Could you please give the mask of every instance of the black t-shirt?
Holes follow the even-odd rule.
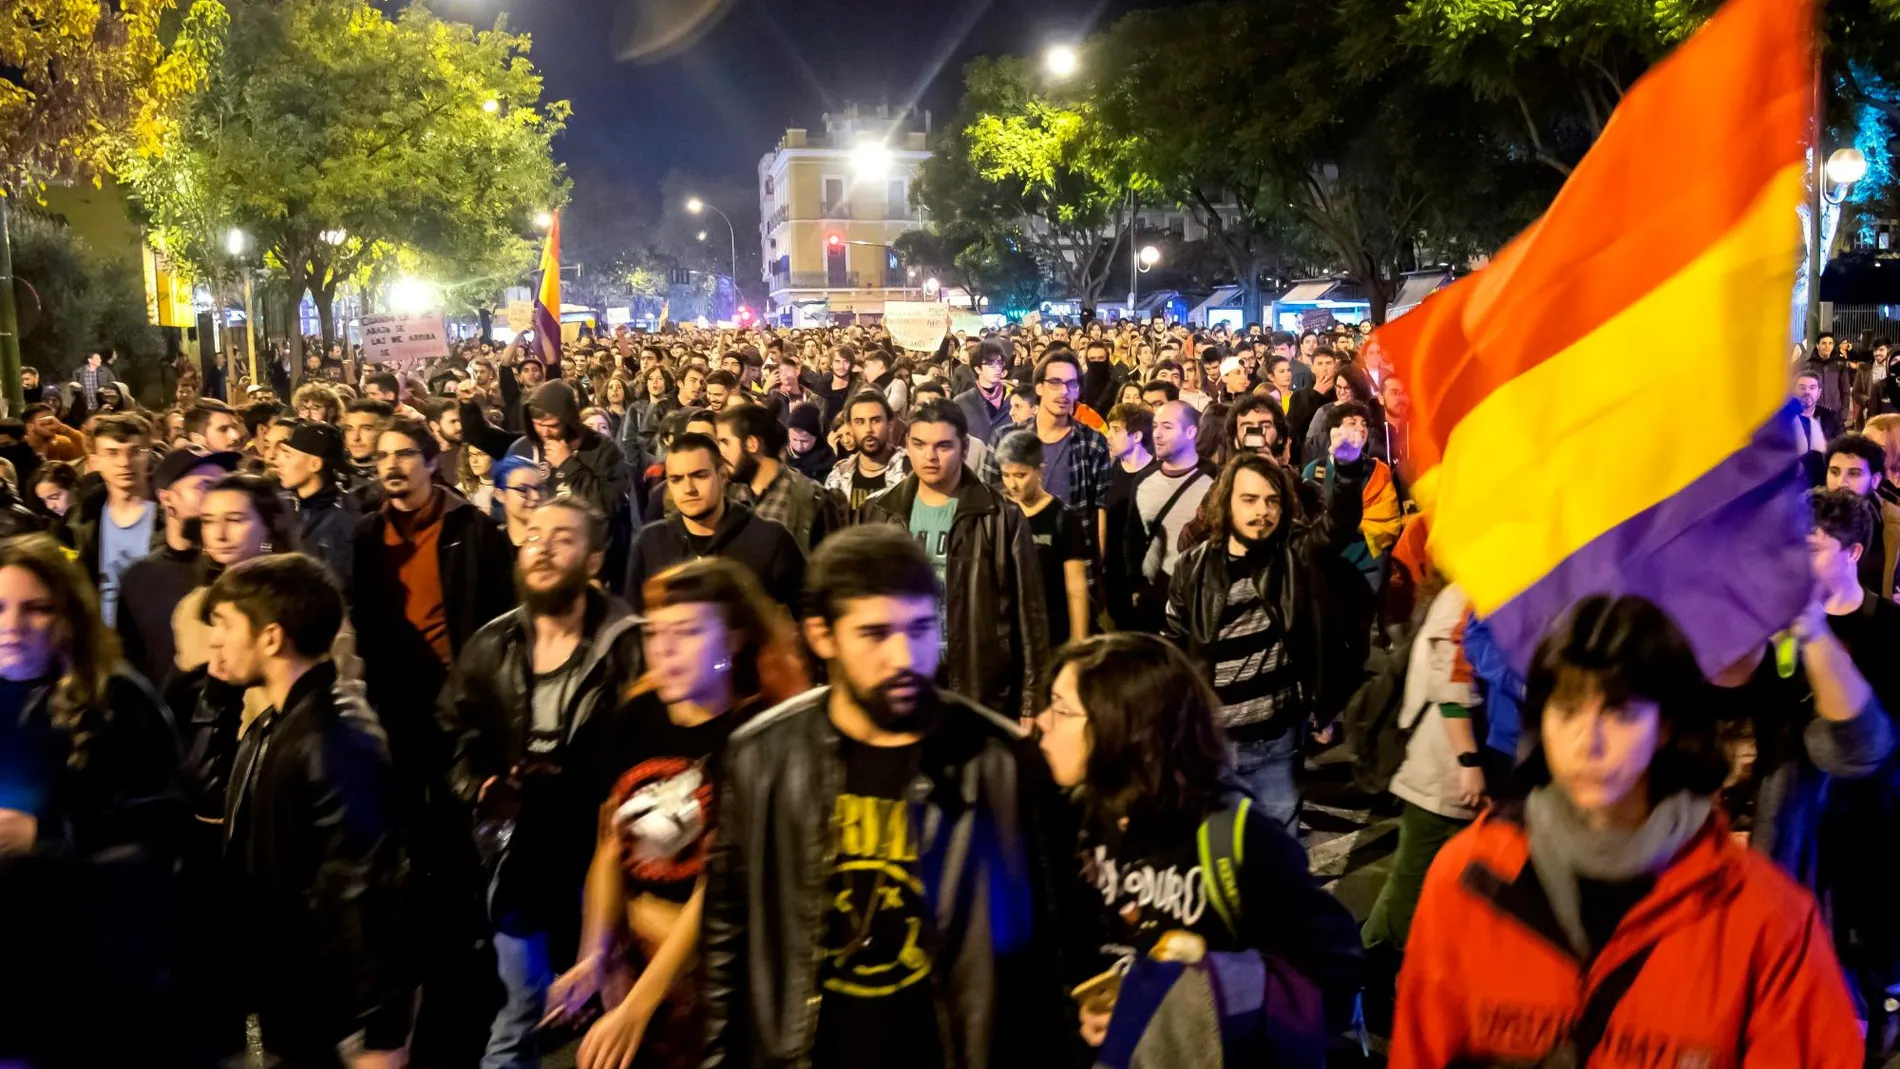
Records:
[[[835,864],[827,886],[832,905],[827,915],[820,980],[823,991],[815,1063],[830,1069],[868,1068],[895,1065],[931,1069],[944,1063],[931,977],[931,938],[919,854],[919,814],[910,785],[918,778],[922,744],[878,748],[843,738],[840,745],[847,772],[833,819]]]
[[[628,895],[652,893],[670,901],[683,902],[690,897],[703,864],[707,832],[713,825],[720,756],[731,733],[749,717],[757,705],[745,705],[690,728],[674,723],[656,692],[648,692],[633,697],[610,713],[590,719],[578,732],[573,746],[590,803],[615,825]]]
[[[1071,633],[1064,568],[1064,561],[1089,559],[1081,523],[1074,511],[1053,500],[1036,514],[1026,518],[1035,544],[1044,587],[1049,636],[1052,647],[1068,641]]]
[[[1865,592],[1862,605],[1850,614],[1828,616],[1830,629],[1848,651],[1853,661],[1890,715],[1900,716],[1900,606],[1884,599],[1873,592]]]
[[[865,475],[860,466],[854,465],[852,471],[851,491],[849,496],[851,508],[854,512],[862,506],[867,499],[887,489],[886,474],[882,469],[875,475]]]

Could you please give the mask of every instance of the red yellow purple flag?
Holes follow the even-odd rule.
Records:
[[[1813,0],[1730,0],[1701,30],[1634,85],[1543,217],[1499,253],[1488,267],[1445,289],[1376,334],[1414,395],[1413,479],[1429,519],[1431,555],[1466,590],[1520,670],[1548,624],[1575,600],[1593,593],[1640,593],[1665,607],[1689,634],[1705,672],[1725,667],[1792,621],[1812,589],[1801,535],[1805,529],[1788,403],[1787,330],[1816,85]],[[1681,368],[1656,356],[1683,324],[1694,324],[1698,365]]]
[[[547,372],[547,381],[557,381],[561,375],[561,342],[560,319],[561,299],[560,276],[560,217],[557,211],[552,217],[540,262],[541,276],[533,304],[533,323],[536,345]]]

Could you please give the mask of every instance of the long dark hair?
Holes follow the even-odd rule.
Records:
[[[92,585],[51,535],[35,533],[0,540],[0,568],[19,567],[33,575],[48,591],[56,607],[56,656],[60,674],[52,689],[48,705],[52,726],[71,740],[66,762],[74,770],[84,767],[90,738],[98,728],[112,672],[121,655],[116,634],[103,623]]]
[[[1048,677],[1053,680],[1065,667],[1074,665],[1078,700],[1087,714],[1091,746],[1080,794],[1086,820],[1096,835],[1113,836],[1123,818],[1173,832],[1196,826],[1219,799],[1225,751],[1222,735],[1213,717],[1220,703],[1209,684],[1178,648],[1155,635],[1117,631],[1069,644],[1056,653]]]
[[[786,610],[767,596],[750,570],[724,557],[705,557],[673,566],[651,577],[642,590],[648,611],[677,605],[709,604],[718,608],[727,630],[743,637],[741,649],[732,657],[733,693],[736,699],[762,698],[773,705],[810,688],[792,620]],[[635,682],[630,695],[652,688],[644,678]]]
[[[1304,512],[1299,499],[1297,482],[1287,468],[1271,459],[1252,452],[1243,452],[1232,457],[1221,470],[1214,486],[1204,498],[1184,537],[1184,546],[1208,539],[1225,539],[1229,533],[1232,497],[1238,474],[1242,471],[1252,471],[1266,479],[1275,489],[1280,499],[1281,513],[1279,522],[1266,541],[1276,547],[1283,545],[1297,525],[1304,523]]]
[[[1656,702],[1664,736],[1650,764],[1648,788],[1652,803],[1684,790],[1708,796],[1720,789],[1730,769],[1718,742],[1716,719],[1704,691],[1705,681],[1688,641],[1672,618],[1655,603],[1636,595],[1594,595],[1581,600],[1555,622],[1540,641],[1528,673],[1522,719],[1526,757],[1513,774],[1504,795],[1521,795],[1551,780],[1541,741],[1542,716],[1548,704],[1600,692],[1604,705],[1619,705],[1636,698]]]

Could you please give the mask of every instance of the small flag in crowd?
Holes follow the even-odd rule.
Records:
[[[1548,624],[1578,598],[1598,592],[1643,594],[1665,607],[1689,634],[1705,672],[1726,667],[1791,622],[1812,589],[1802,536],[1806,528],[1790,420],[1777,417],[1789,400],[1787,315],[1800,237],[1796,208],[1804,196],[1807,147],[1813,132],[1815,71],[1813,0],[1731,0],[1697,34],[1635,84],[1544,216],[1498,254],[1489,267],[1439,292],[1376,335],[1413,393],[1415,493],[1429,516],[1431,555],[1465,588],[1520,672]],[[1645,366],[1645,354],[1684,321],[1706,334],[1699,351],[1720,355],[1719,374],[1701,377],[1694,405]],[[1658,152],[1688,165],[1660,166]]]
[[[533,323],[537,346],[546,369],[547,381],[557,381],[561,375],[561,339],[560,321],[561,299],[560,274],[560,233],[559,212],[552,215],[540,263],[541,277],[533,305]]]

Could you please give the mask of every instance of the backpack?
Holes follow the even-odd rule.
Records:
[[[1352,775],[1355,788],[1370,794],[1384,794],[1404,760],[1410,738],[1423,716],[1408,726],[1401,725],[1411,650],[1416,636],[1415,632],[1392,646],[1388,659],[1380,671],[1361,685],[1348,702],[1341,715],[1347,747],[1353,755]]]

